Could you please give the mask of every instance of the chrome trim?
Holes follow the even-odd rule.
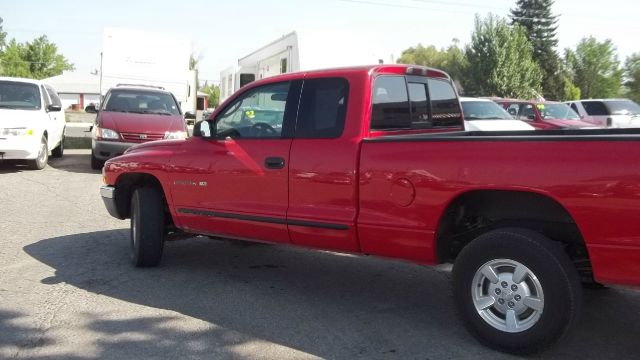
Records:
[[[115,187],[107,185],[104,185],[100,186],[100,193],[101,197],[105,198],[114,199]]]

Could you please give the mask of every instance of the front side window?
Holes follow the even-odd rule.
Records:
[[[372,110],[371,129],[377,130],[400,129],[409,129],[411,125],[407,87],[404,76],[380,76],[375,80],[372,98]]]
[[[514,103],[516,104],[510,104],[506,109],[507,112],[514,118],[518,117],[519,112],[520,108],[520,104]]]
[[[37,110],[41,108],[41,99],[39,87],[35,84],[13,81],[0,81],[0,108],[10,109],[31,110]]]
[[[295,133],[296,137],[305,138],[332,138],[339,137],[342,133],[344,128],[346,115],[348,90],[349,88],[347,80],[342,78],[323,78],[321,79],[312,79],[304,81]]]
[[[46,88],[50,98],[53,105],[58,106],[62,106],[61,100],[60,99],[57,93],[51,86],[47,85],[46,84]]]
[[[285,110],[290,86],[290,82],[267,85],[252,89],[241,95],[234,101],[215,119],[216,123],[216,136],[220,138],[280,138],[282,134]]]
[[[428,85],[431,103],[432,118],[434,127],[456,127],[462,125],[462,114],[457,96],[453,87],[449,81],[429,78],[428,81]]]
[[[180,115],[180,110],[172,95],[168,93],[141,90],[121,89],[112,89],[108,96],[103,111],[114,112],[148,114],[171,115]]]
[[[522,104],[521,107],[519,117],[518,119],[521,120],[527,121],[531,121],[535,120],[536,116],[534,106],[531,104]]]

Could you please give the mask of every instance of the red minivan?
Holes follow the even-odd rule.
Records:
[[[133,145],[154,140],[171,139],[185,139],[188,135],[186,123],[176,99],[170,92],[158,87],[135,85],[119,85],[108,91],[99,110],[92,106],[88,106],[84,111],[98,113],[92,131],[91,168],[100,170],[106,160],[122,154],[127,149]]]
[[[549,101],[538,101],[505,99],[494,99],[495,102],[499,104],[516,119],[524,121],[537,129],[553,130],[562,129],[596,128],[594,124],[583,121],[577,113],[564,103]]]

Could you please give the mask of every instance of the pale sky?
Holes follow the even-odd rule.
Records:
[[[82,72],[88,72],[99,67],[103,29],[107,27],[130,28],[174,34],[191,38],[194,54],[200,57],[200,80],[218,81],[220,70],[235,64],[237,59],[291,31],[303,28],[325,29],[366,34],[372,48],[397,58],[403,50],[419,43],[445,48],[456,37],[463,44],[469,43],[476,13],[484,16],[489,12],[506,17],[516,0],[475,1],[471,0],[299,0],[169,1],[165,0],[147,1],[128,0],[92,1],[59,0],[53,1],[20,0],[3,0],[0,15],[4,20],[4,29],[10,37],[25,42],[45,33],[58,46],[60,51]],[[593,35],[599,40],[611,39],[617,47],[621,63],[630,53],[639,52],[640,23],[637,19],[640,8],[640,1],[622,0],[556,0],[553,10],[560,17],[558,30],[559,50],[575,46],[582,37]]]

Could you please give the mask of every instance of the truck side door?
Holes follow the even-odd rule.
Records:
[[[195,137],[186,141],[181,151],[177,152],[171,160],[173,171],[169,173],[172,198],[180,224],[185,229],[200,233],[275,242],[289,242],[286,220],[288,196],[289,153],[292,141],[291,132],[298,103],[300,83],[289,81],[264,85],[245,91],[215,116],[210,129],[216,136],[212,138]]]
[[[360,115],[357,100],[350,103],[353,93],[350,94],[350,84],[347,78],[337,77],[305,78],[302,91],[295,130],[295,135],[291,148],[289,178],[289,208],[287,212],[287,220],[291,241],[295,244],[326,249],[335,249],[347,251],[359,251],[355,223],[357,212],[357,181],[356,172],[358,160]]]

